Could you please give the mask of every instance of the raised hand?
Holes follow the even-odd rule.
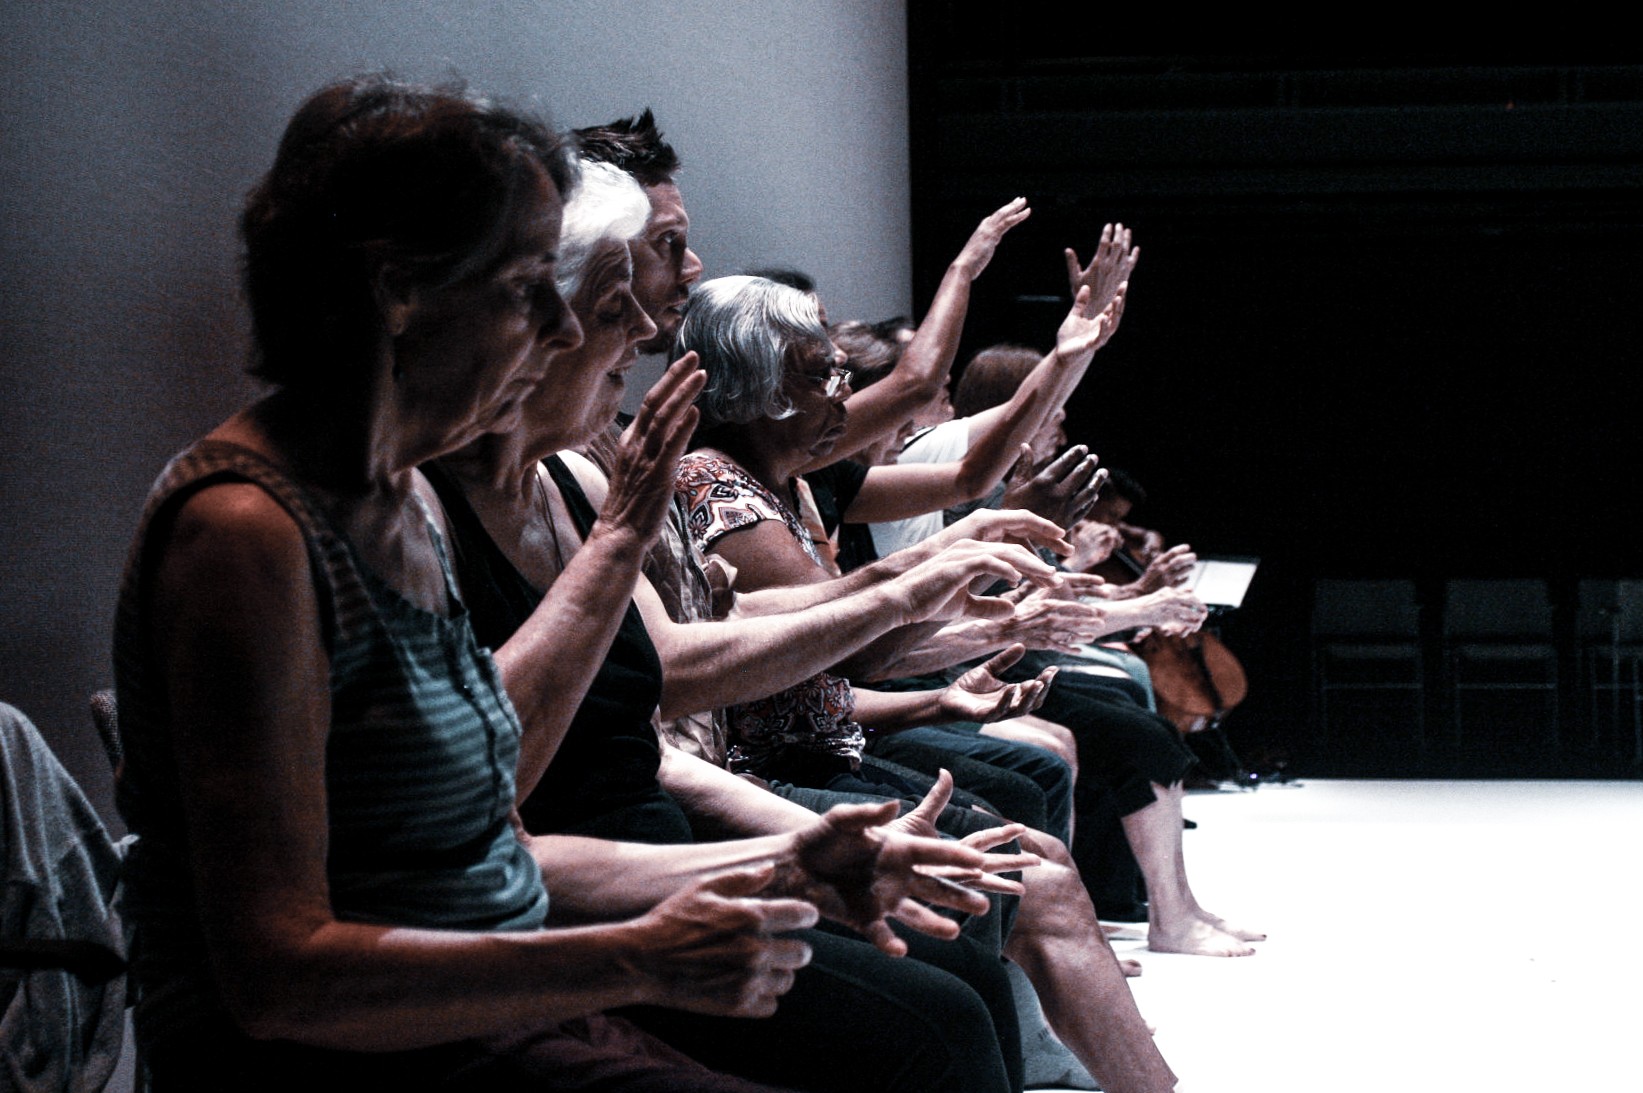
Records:
[[[1005,507],[1025,509],[1065,527],[1070,527],[1084,516],[1094,504],[1109,475],[1107,470],[1098,468],[1099,459],[1082,444],[1072,446],[1036,474],[1031,470],[1030,446],[1023,444],[1021,456],[1007,484],[1002,502]]]
[[[777,935],[814,925],[819,916],[815,905],[797,898],[762,898],[754,895],[772,883],[774,864],[734,870],[708,877],[668,898],[630,925],[636,939],[630,962],[651,981],[658,1004],[702,1013],[741,1017],[765,1017],[775,1012],[778,1000],[792,985],[795,971],[810,962],[811,950],[805,942]]]
[[[989,723],[1025,715],[1041,705],[1058,670],[1055,666],[1048,667],[1031,681],[1007,685],[995,675],[1016,663],[1025,652],[1025,646],[1018,643],[1000,652],[982,664],[966,672],[944,690],[940,699],[943,712],[955,720]]]
[[[1024,197],[1017,197],[982,220],[953,262],[953,266],[967,275],[972,282],[985,270],[1005,233],[1029,217],[1031,212]]]
[[[1074,250],[1069,247],[1065,252],[1070,291],[1075,297],[1081,288],[1088,287],[1091,291],[1089,306],[1097,311],[1104,310],[1117,294],[1120,285],[1127,282],[1139,256],[1139,249],[1131,246],[1131,232],[1120,223],[1105,226],[1099,243],[1088,267],[1081,266]]]
[[[1123,313],[1127,296],[1127,282],[1119,286],[1112,300],[1099,310],[1089,303],[1092,296],[1087,288],[1080,289],[1068,314],[1058,329],[1055,351],[1059,360],[1065,365],[1083,361],[1106,344],[1117,329]]]
[[[600,522],[608,529],[628,529],[646,544],[656,536],[671,502],[677,465],[693,433],[700,414],[693,404],[707,379],[698,367],[697,355],[692,351],[673,363],[646,396],[635,419],[622,434],[615,454],[607,497],[600,513]]]

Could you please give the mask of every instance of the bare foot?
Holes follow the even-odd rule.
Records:
[[[1138,924],[1122,924],[1102,923],[1102,929],[1105,936],[1109,941],[1120,940],[1145,940],[1145,933]]]
[[[1224,919],[1200,910],[1197,917],[1215,929],[1246,942],[1263,941],[1267,939],[1267,933],[1238,926]]]
[[[1119,962],[1122,973],[1127,978],[1138,977],[1142,975],[1143,969],[1141,963],[1135,959],[1127,958],[1120,958]]]
[[[1211,956],[1234,957],[1253,955],[1255,950],[1238,938],[1223,932],[1197,918],[1189,918],[1182,929],[1166,929],[1156,924],[1149,929],[1148,948],[1155,951]]]

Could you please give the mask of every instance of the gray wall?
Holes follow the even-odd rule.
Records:
[[[13,0],[0,7],[0,413],[0,697],[31,714],[107,815],[110,785],[85,712],[84,695],[111,682],[108,639],[119,574],[142,496],[164,459],[256,393],[241,375],[245,325],[235,286],[233,221],[240,198],[268,163],[283,122],[305,94],[335,76],[385,67],[415,79],[459,74],[487,92],[536,103],[564,126],[595,124],[651,104],[687,162],[682,184],[693,219],[693,239],[712,276],[771,261],[801,265],[819,278],[833,315],[877,317],[909,309],[905,30],[902,5],[884,0],[637,0],[625,3],[278,0]]]

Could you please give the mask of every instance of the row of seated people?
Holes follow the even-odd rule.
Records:
[[[123,584],[114,650],[125,753],[117,799],[135,839],[125,869],[139,1045],[153,1088],[269,1089],[359,1079],[411,1089],[1018,1090],[1026,1084],[1015,968],[1026,974],[1051,1029],[1106,1090],[1174,1088],[1069,854],[1071,780],[1052,751],[1006,769],[1036,827],[922,764],[872,759],[865,746],[954,721],[1005,723],[1053,706],[1073,675],[1054,663],[1008,680],[1025,651],[1011,636],[1038,610],[1081,621],[1053,649],[1094,634],[1110,609],[1076,603],[1084,589],[1029,548],[1071,551],[1060,525],[1020,509],[981,509],[915,544],[835,576],[822,565],[797,477],[900,427],[908,388],[943,387],[949,361],[931,358],[923,330],[961,299],[1025,204],[1014,202],[981,226],[884,388],[859,414],[813,299],[759,278],[698,281],[673,154],[647,115],[565,138],[527,116],[470,94],[365,77],[326,87],[301,106],[240,218],[257,374],[272,390],[171,461],[150,493]],[[1087,271],[1034,398],[962,465],[963,489],[925,488],[935,508],[985,493],[1116,325],[1133,250],[1110,238]],[[1123,782],[1153,794],[1123,821],[1143,865],[1173,859],[1148,891],[1191,901],[1180,864],[1179,761]],[[1119,783],[1084,742],[1078,708],[995,739],[1022,756],[1047,739],[1077,759],[1082,777]],[[676,359],[619,436],[608,432],[638,352],[677,343]],[[1191,904],[1181,943],[1155,919],[1154,947],[1233,951],[1235,930]],[[867,690],[847,680],[931,670],[995,651],[1004,651],[926,689]],[[913,515],[892,506],[848,513],[861,521]],[[997,766],[954,747],[952,765]]]
[[[1185,586],[1197,560],[1185,544],[1165,550],[1158,533],[1131,526],[1122,519],[1143,491],[1128,474],[1104,491],[1109,474],[1083,444],[1066,448],[1064,404],[1093,359],[1068,345],[1081,309],[1075,304],[1050,355],[1012,344],[983,349],[965,366],[949,399],[945,385],[925,400],[898,372],[905,354],[922,373],[921,350],[944,378],[965,319],[964,280],[949,275],[924,326],[910,331],[896,321],[835,323],[828,336],[857,393],[843,399],[840,440],[856,445],[853,458],[834,459],[845,447],[834,441],[823,458],[794,454],[805,486],[787,517],[791,526],[808,521],[821,568],[845,572],[925,540],[979,507],[1026,509],[1066,527],[1075,549],[1059,563],[1069,573],[1103,572],[1100,583],[1066,582],[1026,594],[1013,617],[952,624],[866,676],[881,685],[927,687],[945,680],[939,673],[885,682],[883,676],[955,664],[1018,642],[1032,649],[1002,677],[1020,681],[1052,669],[1066,670],[1036,714],[963,729],[951,724],[874,737],[866,751],[932,773],[957,753],[1032,775],[1052,800],[1072,800],[1031,755],[1046,749],[1061,756],[1060,774],[1086,772],[1077,789],[1077,815],[1045,826],[1069,843],[1072,819],[1083,820],[1080,864],[1103,918],[1148,921],[1149,946],[1161,951],[1248,956],[1260,935],[1204,911],[1189,888],[1180,841],[1183,776],[1197,760],[1172,723],[1158,716],[1145,661],[1119,643],[1091,647],[1100,638],[1136,631],[1187,634],[1203,622],[1208,610]],[[692,516],[708,551],[728,549],[743,583],[765,579],[778,538],[736,540],[723,549],[713,540],[779,512],[778,473],[757,476],[764,493],[715,524],[729,489],[744,489],[744,474],[721,466],[680,478],[703,507]],[[1072,294],[1089,284],[1107,303],[1096,350],[1116,328],[1138,252],[1121,226],[1110,226],[1090,266],[1066,253]],[[972,767],[958,778],[1018,819],[1036,822],[1044,810],[1020,802],[1005,780]],[[989,255],[1002,233],[1026,214],[1019,198],[982,222],[966,251]],[[856,406],[864,401],[893,426],[876,436],[857,425]],[[814,297],[814,282],[796,271],[775,270],[768,277]],[[704,287],[704,306],[721,285],[744,291],[729,279]],[[731,390],[748,390],[756,382],[743,375]],[[730,444],[764,446],[757,436]],[[1024,750],[987,737],[1036,746]]]

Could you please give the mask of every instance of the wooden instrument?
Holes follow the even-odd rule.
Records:
[[[1214,632],[1202,629],[1186,636],[1168,635],[1155,630],[1130,646],[1148,664],[1160,715],[1173,723],[1184,734],[1216,727],[1248,694],[1247,678],[1241,663]],[[1146,568],[1142,563],[1121,546],[1112,556],[1130,573],[1132,579],[1139,578]]]

